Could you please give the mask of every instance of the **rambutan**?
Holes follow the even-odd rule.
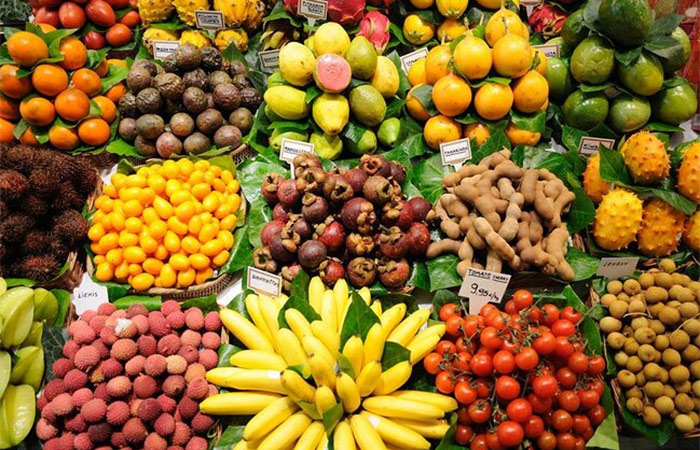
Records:
[[[66,375],[63,380],[64,385],[67,391],[72,393],[86,385],[88,380],[88,375],[78,369],[71,369]]]
[[[15,273],[17,274],[38,282],[45,282],[50,280],[57,275],[60,270],[62,264],[51,255],[39,255],[35,256],[27,256],[19,260],[16,264],[16,268]]]
[[[207,331],[219,332],[221,328],[222,324],[219,315],[219,313],[215,311],[211,311],[205,316],[204,327]]]
[[[0,199],[7,201],[12,201],[21,198],[27,191],[29,187],[29,183],[26,177],[18,171],[12,170],[0,170]]]
[[[178,336],[174,334],[169,334],[164,336],[159,340],[157,345],[158,353],[164,356],[176,355],[180,347],[180,340]]]
[[[36,425],[36,434],[39,439],[43,441],[46,441],[53,438],[57,436],[59,430],[44,418],[40,418]],[[173,427],[174,429],[174,422]]]
[[[122,401],[116,401],[109,404],[106,414],[106,418],[107,422],[111,425],[118,426],[122,425],[129,419],[130,415],[130,411],[129,406],[126,402]]]
[[[122,431],[124,434],[127,442],[133,444],[138,444],[142,443],[145,439],[147,435],[147,430],[143,423],[140,419],[134,417],[128,420],[123,426]]]
[[[187,362],[182,356],[178,355],[171,355],[166,358],[167,370],[168,374],[183,374],[186,370],[187,366]]]
[[[137,341],[139,355],[140,354],[147,357],[156,353],[157,351],[157,343],[156,339],[152,336],[148,335],[141,335]]]
[[[159,338],[164,336],[170,333],[170,327],[165,317],[162,312],[158,311],[153,311],[148,314],[149,328],[152,335]]]
[[[44,253],[51,244],[52,240],[50,234],[44,231],[37,230],[33,230],[28,232],[24,239],[22,246],[22,251],[27,255],[34,255]]]
[[[154,423],[154,428],[157,433],[164,438],[170,436],[174,432],[175,428],[175,421],[172,415],[168,413],[162,413],[156,420]]]
[[[202,344],[204,348],[208,349],[217,350],[220,345],[220,337],[217,333],[213,332],[206,332],[202,337]]]
[[[35,222],[33,218],[26,214],[22,213],[15,213],[7,216],[0,224],[0,235],[4,244],[18,244],[22,243],[26,235],[34,226]]]
[[[151,422],[158,418],[162,414],[162,409],[159,402],[154,398],[145,398],[140,404],[138,408],[137,415],[142,421],[147,422]]]
[[[100,353],[98,349],[92,346],[85,346],[79,350],[76,354],[74,358],[74,363],[77,368],[86,371],[95,366],[100,360]]]
[[[87,195],[91,194],[96,188],[99,176],[95,167],[86,157],[77,157],[75,161],[78,171],[78,176],[74,178],[74,185],[77,191],[82,194]]]
[[[117,398],[121,398],[127,395],[131,392],[131,383],[128,377],[121,375],[110,379],[107,383],[106,387],[108,394],[112,397]]]
[[[202,329],[204,326],[204,317],[202,311],[198,308],[194,307],[189,309],[185,312],[185,322],[188,328],[196,331]]]
[[[80,409],[80,413],[83,417],[84,420],[88,423],[96,423],[102,420],[105,416],[107,410],[107,406],[104,400],[98,398],[94,398],[83,405]]]
[[[29,176],[29,181],[32,187],[32,190],[41,196],[46,197],[52,197],[54,193],[58,190],[59,183],[52,170],[41,168],[37,168],[32,170]]]
[[[44,394],[47,400],[51,401],[59,395],[65,392],[66,390],[62,379],[57,378],[50,381],[45,385],[44,390]]]
[[[27,195],[21,200],[22,204],[22,210],[32,216],[36,218],[40,218],[46,215],[50,210],[50,206],[48,202],[40,196],[32,194]]]
[[[110,355],[120,361],[127,361],[135,355],[138,350],[136,343],[130,339],[118,339],[112,346]]]
[[[53,225],[52,229],[53,233],[69,245],[73,245],[81,241],[86,237],[89,225],[86,219],[78,212],[74,210],[65,210],[53,219]]]
[[[54,201],[54,207],[59,210],[73,210],[78,211],[82,209],[86,199],[85,196],[79,194],[72,185],[63,183],[59,185]]]
[[[199,363],[203,365],[208,371],[216,367],[218,363],[218,354],[214,350],[208,349],[202,349],[199,354]]]
[[[158,386],[156,382],[152,377],[145,375],[141,375],[134,380],[133,387],[134,394],[139,398],[152,398],[157,394],[158,390]]]
[[[184,377],[177,375],[170,375],[163,381],[162,388],[164,393],[170,397],[175,398],[179,397],[186,390],[186,385]]]
[[[187,389],[187,396],[194,400],[201,400],[205,398],[208,392],[208,382],[202,377],[197,377],[189,382]]]

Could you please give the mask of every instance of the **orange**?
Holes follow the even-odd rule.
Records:
[[[14,65],[2,65],[0,68],[0,91],[7,96],[14,99],[20,99],[27,95],[32,90],[32,86],[29,77],[23,77],[21,78],[17,77],[17,73],[18,67]]]
[[[93,101],[98,104],[102,112],[101,116],[107,123],[112,123],[116,117],[116,107],[114,103],[108,98],[104,96],[98,96],[93,98]]]
[[[108,67],[107,60],[103,59],[98,66],[94,70],[99,76],[100,78],[104,77],[107,73],[108,71]]]
[[[77,133],[74,129],[67,128],[59,125],[53,125],[49,131],[49,142],[55,147],[61,150],[72,150],[78,147],[80,140]]]
[[[86,68],[82,68],[74,72],[71,78],[72,86],[86,93],[90,98],[100,94],[101,90],[100,76],[92,70]]]
[[[505,130],[506,135],[513,146],[522,145],[535,146],[539,141],[541,137],[541,133],[525,130],[517,127],[513,122],[509,122],[509,123]]]
[[[20,142],[26,145],[37,146],[41,145],[40,144],[36,138],[31,128],[32,127],[28,127],[25,131],[20,138]]]
[[[498,120],[505,116],[511,109],[513,101],[513,95],[512,91],[508,85],[497,83],[486,83],[478,89],[474,97],[474,106],[477,113],[483,118],[487,120]]]
[[[425,61],[425,70],[426,82],[429,84],[434,84],[437,80],[450,73],[447,67],[452,55],[448,44],[442,44],[431,49],[428,54]]]
[[[539,110],[544,105],[548,98],[549,90],[547,79],[536,70],[531,70],[516,81],[513,87],[514,104],[515,108],[524,113],[531,113]]]
[[[461,135],[461,128],[459,124],[452,119],[443,115],[438,115],[429,119],[425,125],[423,134],[428,146],[435,150],[440,149],[440,144],[460,139]]]
[[[424,84],[420,84],[410,89],[407,95],[406,106],[409,113],[413,118],[417,120],[424,121],[428,120],[430,116],[425,109],[421,102],[412,94],[417,88]]]
[[[433,102],[438,110],[443,114],[449,117],[455,117],[465,112],[471,103],[472,97],[471,89],[468,83],[459,76],[452,74],[448,74],[437,81],[433,87],[432,94]]]
[[[50,124],[55,119],[56,113],[54,106],[50,101],[42,97],[35,97],[25,101],[20,104],[20,113],[23,119],[32,125],[41,127]]]
[[[20,118],[19,107],[19,102],[14,101],[5,96],[0,95],[0,118],[11,120],[17,120]]]
[[[464,133],[464,137],[476,140],[477,146],[483,145],[486,141],[490,137],[491,133],[488,127],[482,123],[476,122],[465,126]]]
[[[425,62],[425,58],[422,58],[417,61],[413,63],[409,69],[407,76],[408,76],[408,79],[412,86],[417,86],[415,85],[426,83]]]
[[[24,31],[18,31],[9,37],[7,44],[8,51],[11,58],[22,67],[33,67],[39,60],[49,57],[49,52],[48,47],[44,41],[38,35]]]
[[[40,23],[36,25],[45,33],[48,33],[52,31],[55,31],[56,29],[53,25],[46,23]]]
[[[123,96],[126,92],[126,88],[124,84],[120,82],[108,90],[104,95],[116,104]]]
[[[534,67],[532,68],[542,75],[546,76],[547,66],[547,59],[546,55],[537,48],[533,47],[532,49],[533,61]]]
[[[84,66],[87,60],[87,49],[81,41],[74,37],[68,37],[63,39],[59,47],[60,52],[65,59],[58,64],[66,70],[75,70]]]
[[[108,124],[104,120],[97,118],[92,118],[82,122],[78,128],[78,133],[81,140],[86,144],[92,146],[98,146],[106,143],[110,136],[110,129]]]
[[[8,144],[12,143],[15,139],[13,133],[14,124],[0,117],[0,143],[4,144]]]
[[[87,95],[82,91],[75,88],[68,88],[56,97],[55,102],[56,112],[64,119],[71,122],[75,122],[84,118],[89,114],[90,105],[90,101]]]
[[[65,70],[58,66],[51,64],[41,64],[35,68],[31,79],[35,90],[44,95],[49,97],[53,97],[57,95],[68,87],[68,76]]]

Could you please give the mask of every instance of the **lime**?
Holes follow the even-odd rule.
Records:
[[[690,56],[690,41],[688,36],[682,28],[676,27],[670,36],[681,44],[682,49],[682,53],[673,55],[672,57],[662,59],[665,74],[671,74],[681,69]]]
[[[639,129],[647,123],[651,115],[651,108],[648,99],[623,94],[618,96],[612,100],[608,116],[608,123],[613,130],[619,133],[627,133]]]
[[[572,75],[576,80],[580,82],[594,85],[603,83],[609,79],[613,72],[615,65],[614,50],[608,41],[599,36],[592,36],[583,40],[575,49],[571,58],[571,69]]]
[[[586,130],[590,130],[604,122],[608,114],[609,103],[607,97],[601,92],[586,93],[580,90],[577,90],[567,97],[563,107],[564,119],[566,124],[575,128]]]
[[[598,12],[598,20],[601,30],[618,45],[626,47],[633,47],[642,43],[650,32],[653,23],[654,15],[647,1],[645,0],[604,0],[600,5]]]
[[[626,88],[639,95],[648,96],[652,95],[660,89],[663,83],[664,77],[663,67],[658,59],[654,55],[643,52],[635,62],[629,65],[618,64],[618,75],[622,83]]]
[[[573,47],[577,46],[580,42],[588,36],[589,30],[585,25],[583,17],[583,9],[579,9],[568,16],[561,30],[560,34],[563,40],[568,46]]]
[[[546,76],[549,86],[549,96],[553,99],[559,102],[563,101],[573,90],[573,82],[567,64],[560,58],[557,57],[547,58]]]
[[[698,104],[698,99],[692,87],[687,81],[683,80],[677,85],[660,91],[651,98],[651,103],[654,117],[658,120],[667,124],[678,125],[692,118],[697,110]]]

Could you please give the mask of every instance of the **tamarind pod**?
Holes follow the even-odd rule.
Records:
[[[290,308],[285,311],[285,318],[289,326],[293,332],[299,340],[308,335],[313,335],[309,322],[297,309]]]
[[[539,177],[537,170],[533,169],[526,169],[520,181],[520,191],[523,195],[526,204],[533,204],[535,197],[535,186],[537,181]]]
[[[446,238],[439,241],[431,243],[428,248],[426,252],[426,259],[432,259],[436,257],[445,253],[451,253],[455,254],[459,252],[459,249],[462,244],[461,242],[450,238]]]
[[[471,261],[464,260],[459,262],[456,269],[460,277],[464,278],[465,277],[467,273],[469,268],[474,267],[474,263]]]
[[[516,255],[512,247],[500,236],[496,233],[485,218],[479,217],[474,222],[475,227],[480,236],[485,239],[489,247],[495,250],[502,259],[509,261],[513,259]]]
[[[320,310],[321,300],[323,295],[326,290],[326,287],[320,277],[316,276],[310,280],[309,285],[309,302],[316,312],[320,314]]]
[[[486,264],[486,270],[494,272],[501,272],[502,268],[502,261],[496,250],[490,247],[487,253]]]
[[[473,258],[473,249],[466,238],[461,242],[457,253],[460,260],[468,260],[470,263]]]
[[[552,199],[546,196],[544,192],[544,186],[545,182],[539,180],[536,184],[534,206],[535,210],[540,217],[545,220],[548,221],[552,220],[554,214],[553,209],[554,207]]]

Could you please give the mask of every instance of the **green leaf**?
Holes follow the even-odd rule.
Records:
[[[460,261],[456,255],[450,254],[445,254],[426,262],[430,278],[430,291],[435,291],[441,289],[445,289],[460,286],[462,283],[462,279],[457,272],[457,266]]]
[[[569,247],[567,251],[566,259],[573,269],[575,274],[575,277],[573,281],[578,281],[590,279],[596,274],[600,261],[598,258],[581,251],[574,247]]]
[[[670,440],[674,433],[675,427],[672,421],[664,419],[658,427],[651,427],[645,424],[640,416],[632,414],[626,407],[626,397],[623,392],[620,392],[620,401],[623,406],[621,413],[623,421],[633,430],[655,443],[659,447],[663,447]]]
[[[564,125],[562,128],[562,143],[569,151],[578,152],[578,148],[580,143],[581,138],[587,135],[585,131],[574,128]]]
[[[407,77],[407,74],[403,71],[399,55],[396,51],[393,51],[386,56],[393,62],[398,72],[399,76],[399,88],[397,92],[399,98],[405,98],[407,92],[411,89],[411,85]]]
[[[323,92],[315,86],[309,86],[306,91],[305,101],[308,105],[309,104],[316,98],[322,94]]]
[[[117,139],[112,141],[107,145],[106,150],[107,152],[121,156],[128,156],[140,158],[144,157],[142,156],[134,146],[121,139]]]
[[[20,286],[31,287],[36,285],[38,283],[34,280],[29,279],[25,278],[6,278],[4,279],[6,283],[8,288],[13,287]]]
[[[213,445],[212,450],[229,450],[236,446],[239,442],[243,440],[243,434],[245,427],[245,423],[240,425],[230,425],[226,428],[222,434],[220,439]]]
[[[448,173],[454,170],[453,168],[443,168],[440,154],[434,154],[414,167],[413,174],[413,182],[423,196],[428,202],[433,203],[444,193],[444,189],[442,185],[442,180],[446,172]]]
[[[314,420],[321,420],[322,418],[317,409],[314,403],[300,401],[296,403],[306,414]]]
[[[108,64],[108,71],[104,78],[100,80],[102,89],[102,93],[105,93],[120,82],[125,80],[129,72],[129,68],[125,67],[117,66],[113,64]]]
[[[308,303],[309,301],[308,296],[308,292],[310,281],[308,274],[304,271],[300,270],[297,275],[291,283],[290,296],[301,299]]]
[[[67,339],[67,334],[61,326],[52,326],[45,324],[42,335],[42,344],[44,351],[45,367],[51,367],[55,361],[63,357],[62,349]],[[46,381],[56,378],[52,370],[46,370],[45,375]]]
[[[625,166],[623,157],[619,152],[609,149],[603,145],[599,146],[600,164],[600,175],[603,180],[616,183],[622,183],[627,185],[631,185],[631,180]]]
[[[682,59],[683,49],[681,43],[672,37],[670,36],[652,36],[648,41],[644,43],[644,49],[660,57],[674,60],[677,58]]]
[[[265,161],[260,154],[254,159],[250,159],[245,161],[238,167],[237,176],[247,200],[252,205],[257,199],[261,199],[262,195],[260,189],[263,180],[266,174],[271,173],[276,173],[289,178],[289,170],[285,168],[279,163],[279,159],[276,155],[272,156],[274,163]]]
[[[636,47],[631,49],[623,51],[619,50],[615,51],[615,59],[621,64],[625,66],[629,66],[635,63],[642,53],[642,47]]]
[[[396,342],[386,342],[385,344],[381,362],[382,366],[382,371],[385,371],[399,363],[410,360],[411,351]]]
[[[650,32],[649,36],[656,36],[667,35],[674,31],[676,27],[678,27],[683,20],[685,16],[678,14],[667,14],[656,19],[653,24]]]
[[[248,235],[250,243],[255,247],[259,247],[262,246],[260,239],[261,230],[266,224],[272,220],[272,210],[264,199],[259,198],[250,204],[251,207],[248,219],[249,221],[249,230]]]
[[[150,311],[159,310],[162,305],[162,300],[161,296],[156,296],[152,297],[150,296],[132,295],[124,297],[112,302],[117,309],[128,309],[130,305],[137,304],[143,304]]]
[[[545,133],[546,116],[546,112],[542,110],[531,114],[520,113],[513,109],[510,114],[512,122],[519,128],[525,130],[540,133]]]
[[[582,187],[576,178],[569,172],[566,179],[569,186],[576,196],[570,207],[567,220],[567,228],[570,233],[575,233],[583,229],[591,223],[595,217],[595,206]]]
[[[331,408],[323,414],[323,422],[325,431],[327,435],[331,436],[334,429],[338,422],[343,418],[344,412],[342,404],[338,403]]]
[[[286,310],[291,309],[296,309],[310,322],[317,320],[321,320],[321,317],[306,300],[293,296],[287,300],[279,311],[278,320],[280,327],[289,328],[289,326],[286,321],[285,314]]]
[[[217,367],[232,367],[230,360],[231,356],[243,350],[243,348],[230,344],[226,343],[222,343],[217,351],[219,359]]]
[[[510,84],[512,80],[510,78],[504,77],[495,76],[491,76],[478,81],[469,84],[474,88],[478,88],[486,84],[493,83],[506,85]]]
[[[450,426],[445,435],[441,440],[435,450],[459,450],[463,449],[463,447],[455,443],[455,438],[457,427],[457,415],[453,413],[450,419]]]
[[[70,295],[68,291],[61,289],[52,289],[51,292],[56,298],[58,303],[58,311],[55,322],[52,324],[58,327],[61,327],[65,324],[67,312],[71,302]]]
[[[426,263],[422,261],[414,261],[411,268],[411,272],[408,279],[406,283],[407,286],[411,286],[428,291],[430,288],[430,282],[429,275]],[[404,194],[408,195],[408,191],[404,190]]]
[[[249,320],[251,320],[246,307],[245,302],[245,298],[249,295],[256,294],[253,290],[249,289],[246,287],[239,294],[232,298],[230,302],[226,306],[226,308],[235,311],[239,313],[245,317]],[[245,275],[243,279],[245,282]]]
[[[18,141],[20,138],[26,131],[29,127],[30,126],[28,122],[27,122],[23,119],[22,119],[14,126],[13,131],[13,135]]]
[[[476,164],[485,157],[504,148],[510,149],[511,145],[502,127],[500,127],[493,131],[489,138],[483,145],[472,152],[472,158],[471,162]]]
[[[363,341],[372,325],[379,322],[379,318],[356,292],[352,290],[351,298],[351,302],[348,308],[340,335],[341,341],[340,348],[343,348],[348,339],[353,336],[359,336]]]
[[[353,378],[357,378],[355,372],[349,360],[344,354],[340,353],[338,356],[338,364],[340,371],[347,374]]]
[[[189,299],[181,303],[182,310],[185,310],[189,308],[196,307],[200,309],[205,314],[212,311],[218,311],[219,307],[216,294],[211,295],[206,297],[201,297],[197,298]]]
[[[417,99],[421,104],[427,113],[432,116],[438,113],[436,108],[432,100],[432,85],[427,84],[423,84],[418,86],[412,91],[411,95]]]
[[[695,203],[678,193],[671,190],[659,188],[647,188],[648,192],[655,197],[659,198],[673,207],[683,212],[684,214],[689,215],[693,214],[697,207]]]
[[[682,132],[683,128],[676,126],[663,123],[659,122],[649,122],[642,128],[648,130],[655,132],[662,132],[667,133]]]

